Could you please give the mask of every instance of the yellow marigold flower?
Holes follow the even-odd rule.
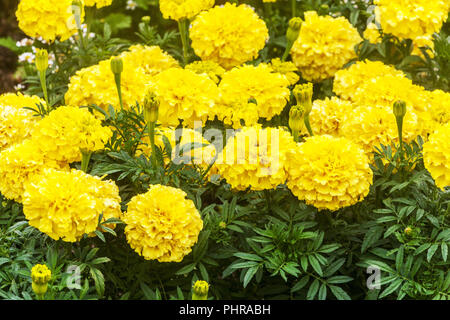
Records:
[[[23,109],[17,109],[13,107],[5,106],[0,106],[0,151],[1,151],[12,145],[19,143],[28,138],[31,137],[31,132],[38,118],[33,117],[33,112],[29,110]]]
[[[53,41],[58,38],[62,41],[65,41],[77,32],[77,28],[73,12],[72,0],[60,0],[56,1],[40,0],[20,0],[16,13],[16,16],[19,23],[19,28],[26,34],[31,37],[41,37],[48,41]],[[80,15],[82,22],[84,18],[84,9],[82,7],[81,9]]]
[[[172,68],[162,72],[153,78],[152,88],[160,100],[159,115],[158,121],[164,126],[178,126],[180,118],[183,122],[183,126],[193,127],[195,121],[201,121],[205,122],[209,115],[214,114],[214,107],[218,98],[218,89],[216,84],[206,76],[197,74],[190,70],[178,68]]]
[[[310,114],[310,122],[315,134],[320,135],[324,135],[326,134],[334,136],[339,136],[339,130],[348,114],[353,110],[353,105],[349,102],[336,97],[328,98],[328,97],[323,100],[315,100],[313,103],[312,110]],[[307,134],[306,128],[302,133]]]
[[[39,175],[46,168],[63,169],[68,168],[68,166],[47,158],[44,153],[40,150],[35,142],[30,139],[10,147],[4,150],[0,153],[0,193],[2,194],[8,199],[14,200],[21,203],[26,184],[37,175]]]
[[[143,68],[146,75],[150,76],[154,76],[170,68],[174,68],[179,67],[179,63],[173,57],[163,50],[158,46],[145,46],[138,44],[139,45],[134,45],[129,48],[128,51],[122,53],[120,56],[124,61],[127,67]]]
[[[75,107],[63,106],[54,110],[46,117],[37,123],[33,131],[32,136],[33,140],[47,156],[55,160],[69,163],[81,160],[81,150],[93,152],[103,149],[105,144],[112,135],[111,129],[102,126],[100,121],[86,109]]]
[[[142,104],[145,96],[146,88],[152,80],[153,76],[158,75],[161,71],[179,66],[176,60],[156,46],[149,46],[135,45],[129,48],[129,50],[119,55],[122,59],[124,67],[121,76],[121,85],[124,108],[129,108],[137,103]],[[102,61],[98,64],[90,67],[79,70],[70,80],[69,87],[65,97],[66,104],[78,106],[95,104],[107,111],[110,104],[119,110],[120,106],[114,76],[111,70],[111,59]]]
[[[342,68],[346,63],[356,56],[354,47],[362,41],[357,30],[351,25],[347,19],[343,17],[335,18],[328,16],[318,16],[315,11],[309,11],[305,13],[305,20],[301,27],[299,35],[291,50],[292,60],[302,74],[302,77],[309,81],[317,82],[334,76],[336,72]]]
[[[106,6],[110,6],[112,2],[112,0],[84,0],[84,5],[87,7],[91,7],[96,6],[97,8],[101,8]]]
[[[275,58],[273,59],[272,59],[269,65],[273,70],[274,72],[279,73],[285,76],[291,86],[297,83],[299,79],[299,75],[296,74],[297,68],[293,62],[288,61],[284,62],[279,58]]]
[[[32,288],[36,295],[41,296],[45,294],[47,290],[48,286],[48,282],[50,281],[51,277],[51,272],[49,268],[45,265],[37,264],[31,269]]]
[[[35,108],[40,104],[45,105],[45,101],[40,98],[37,96],[32,96],[24,95],[21,93],[7,93],[0,95],[0,106],[6,106],[13,107],[19,109],[24,107]]]
[[[97,229],[100,214],[118,216],[120,208],[117,202],[119,198],[117,194],[111,198],[111,191],[118,192],[117,187],[111,188],[111,182],[102,182],[100,178],[91,176],[81,171],[73,169],[69,171],[59,171],[51,169],[45,169],[41,175],[37,176],[26,185],[23,203],[24,214],[30,225],[45,233],[55,240],[61,239],[68,242],[76,242],[85,234],[90,234]],[[106,194],[101,193],[108,190]],[[102,183],[106,185],[101,187]]]
[[[245,4],[239,5],[228,3],[222,6],[217,6],[205,12],[200,13],[192,23],[192,27],[190,30],[190,37],[192,41],[192,47],[197,55],[203,60],[211,60],[217,63],[226,69],[230,69],[245,62],[256,58],[268,39],[268,30],[263,20],[259,18],[252,8]]]
[[[193,245],[197,242],[199,234],[203,227],[203,222],[199,213],[192,200],[186,199],[187,194],[183,191],[179,189],[167,186],[157,185],[152,185],[147,193],[138,195],[132,198],[128,205],[128,210],[123,215],[123,221],[127,224],[125,228],[125,234],[128,242],[133,249],[147,260],[151,260],[156,259],[160,262],[180,262],[186,255],[190,253]]]
[[[251,65],[244,65],[233,69],[225,73],[219,85],[221,100],[223,107],[217,108],[216,113],[220,120],[227,118],[227,122],[232,122],[234,127],[237,128],[241,126],[240,120],[243,119],[247,127],[256,124],[258,118],[272,119],[275,115],[280,114],[284,108],[290,96],[290,92],[288,88],[289,82],[286,77],[278,73],[274,73],[271,67],[265,64],[261,64],[255,67]],[[255,103],[250,104],[251,100],[255,100]]]
[[[184,19],[190,19],[194,17],[202,11],[210,9],[214,4],[215,0],[160,0],[159,3],[160,10],[162,14],[165,19],[172,19],[178,21]]]
[[[407,38],[414,39],[420,36],[433,34],[441,29],[442,24],[446,21],[450,5],[449,0],[436,0],[432,1],[426,0],[375,0],[373,4],[377,5],[375,9],[376,20],[380,23],[385,33],[390,33],[402,39]]]
[[[204,74],[206,75],[217,84],[218,84],[225,71],[220,65],[212,61],[196,61],[187,65],[185,68],[194,72],[198,74]]]
[[[375,44],[381,42],[381,38],[380,33],[378,26],[374,23],[369,23],[366,28],[363,34],[363,37],[368,40],[369,40],[370,43]]]
[[[391,107],[395,101],[401,100],[412,106],[414,112],[419,112],[427,110],[428,105],[424,88],[413,84],[411,80],[405,77],[401,77],[392,75],[387,75],[374,78],[359,85],[359,86],[350,99],[357,105]]]
[[[436,127],[450,122],[450,93],[438,89],[431,92],[426,92],[430,106],[426,113],[431,116],[431,120],[433,121],[432,127]]]
[[[259,126],[252,127],[245,127],[233,137],[229,139],[224,149],[219,155],[214,165],[214,169],[236,190],[245,190],[248,188],[255,190],[273,189],[286,181],[287,175],[285,168],[286,162],[286,153],[296,146],[292,136],[289,132],[282,129],[274,128],[265,128],[263,129]]]
[[[201,133],[195,130],[188,128],[177,129],[168,127],[159,127],[156,129],[155,144],[163,150],[165,149],[163,138],[164,135],[168,140],[172,148],[171,160],[180,163],[189,164],[193,162],[195,164],[200,165],[206,169],[212,162],[216,153],[214,145],[204,138]],[[151,155],[151,148],[148,135],[142,140],[143,144],[140,145],[137,155],[141,155],[141,152],[147,155]],[[177,151],[177,140],[178,144],[178,154]],[[193,150],[192,148],[193,143],[195,148]]]
[[[209,285],[207,281],[202,280],[198,280],[194,283],[192,291],[192,300],[207,300],[208,293],[209,289]]]
[[[379,61],[372,61],[367,60],[363,61],[359,61],[349,67],[349,68],[338,71],[335,76],[333,87],[333,91],[343,99],[350,100],[360,86],[367,81],[377,78],[381,76],[390,75],[395,76],[400,78],[405,77],[402,71],[396,69],[392,66],[386,65]]]
[[[446,187],[450,186],[450,139],[449,141],[450,133],[450,122],[438,128],[434,133],[430,135],[429,139],[423,146],[423,156],[425,168],[429,171],[435,182],[437,187],[443,190]]]
[[[298,199],[303,200],[308,204],[314,206],[320,210],[329,210],[334,211],[354,204],[363,200],[368,193],[372,182],[373,175],[369,165],[369,161],[363,150],[355,144],[343,137],[333,137],[328,135],[308,137],[304,143],[297,145],[288,155],[287,167],[288,173],[287,186]]]
[[[394,142],[398,143],[398,133],[395,118],[392,112],[392,107],[370,107],[362,106],[354,109],[344,120],[339,131],[340,135],[349,139],[361,146],[369,157],[372,158],[372,153],[376,147],[380,148],[380,144],[389,145]],[[410,142],[415,139],[420,132],[420,127],[418,123],[417,115],[409,109],[404,119],[403,130],[403,140]]]

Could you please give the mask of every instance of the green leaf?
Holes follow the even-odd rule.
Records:
[[[318,299],[321,300],[326,300],[327,294],[327,288],[326,284],[323,283],[320,287],[318,295]]]
[[[427,254],[427,260],[429,263],[437,250],[439,246],[438,244],[434,244],[428,249]]]
[[[235,253],[234,256],[235,256],[242,259],[247,260],[257,261],[260,262],[264,259],[259,256],[254,254],[239,252],[240,253]]]
[[[309,288],[306,299],[309,300],[313,300],[317,293],[318,292],[320,283],[318,279],[315,279]]]
[[[189,273],[193,270],[194,270],[194,269],[196,265],[195,263],[190,263],[192,264],[189,264],[185,266],[178,270],[175,274],[177,275],[181,275]]]
[[[292,293],[296,292],[300,290],[304,287],[305,287],[308,282],[309,282],[310,278],[309,276],[305,276],[299,280],[291,289],[291,293]]]
[[[447,260],[448,252],[448,245],[446,243],[442,243],[441,246],[441,252],[443,259],[446,263]]]
[[[342,276],[334,276],[328,279],[327,278],[327,283],[331,284],[335,284],[346,283],[352,281],[353,279],[352,277],[346,276],[340,275]]]
[[[321,276],[323,276],[322,268],[321,267],[319,263],[316,258],[312,255],[308,256],[308,258],[311,265],[316,272]]]
[[[398,279],[394,281],[380,294],[379,299],[381,299],[386,296],[387,296],[392,293],[400,287],[403,282],[403,280],[402,279]]]
[[[351,300],[350,296],[341,288],[337,286],[331,285],[329,287],[335,297],[339,300]]]
[[[258,270],[259,268],[259,266],[256,266],[249,268],[246,273],[244,277],[243,285],[245,289],[246,287]]]

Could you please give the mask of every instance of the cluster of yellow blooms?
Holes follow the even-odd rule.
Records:
[[[6,106],[13,107],[17,109],[23,108],[26,107],[32,108],[36,108],[37,105],[41,104],[45,106],[45,101],[40,98],[37,96],[33,96],[23,95],[23,94],[19,92],[20,93],[6,93],[2,95],[0,95],[0,106]]]
[[[130,200],[127,211],[123,213],[122,220],[126,223],[125,234],[128,242],[134,250],[148,260],[156,259],[161,262],[178,262],[182,260],[184,256],[191,252],[191,247],[197,242],[198,236],[203,227],[203,222],[199,213],[192,200],[186,199],[187,194],[183,191],[179,189],[167,186],[157,185],[152,185],[148,191],[144,194],[137,195]]]
[[[152,82],[152,78],[164,70],[178,66],[177,61],[157,46],[149,46],[136,45],[129,48],[129,51],[125,52],[120,55],[123,61],[123,71],[121,75],[121,85],[124,108],[128,108],[137,103],[142,104],[147,86]],[[119,104],[119,100],[113,74],[111,70],[111,59],[102,61],[98,64],[90,67],[79,70],[70,80],[68,91],[65,95],[65,101],[67,105],[85,106],[95,104],[105,110],[111,105],[118,108]]]
[[[305,142],[292,149],[288,154],[287,163],[288,178],[287,185],[295,196],[320,210],[328,209],[333,211],[343,207],[352,205],[360,201],[368,194],[372,180],[372,172],[369,166],[369,160],[361,148],[346,138],[323,135],[307,138]]]
[[[415,39],[420,36],[433,34],[434,32],[438,32],[447,18],[448,12],[450,8],[450,2],[447,0],[435,0],[431,1],[427,0],[375,0],[373,4],[377,5],[375,9],[376,20],[380,23],[385,33],[390,33],[402,39]]]
[[[58,38],[62,41],[66,40],[77,32],[77,26],[73,12],[73,10],[79,10],[80,19],[82,23],[84,16],[84,10],[83,6],[75,8],[74,7],[71,0],[60,0],[56,1],[40,0],[20,0],[16,14],[20,29],[26,34],[31,37],[41,37],[45,40],[49,41],[53,41]]]
[[[200,13],[192,23],[192,27],[190,30],[190,37],[192,41],[192,47],[197,55],[203,60],[210,60],[217,63],[226,69],[230,69],[247,61],[252,60],[257,57],[259,51],[264,47],[268,37],[268,30],[263,20],[259,18],[252,8],[245,4],[237,6],[228,2],[221,6],[217,6],[207,11]]]
[[[214,111],[214,107],[219,95],[217,85],[207,76],[203,74],[198,74],[190,70],[178,68],[172,68],[166,70],[155,76],[151,87],[158,97],[160,102],[158,119],[163,126],[177,126],[182,119],[183,125],[189,127],[193,127],[195,121],[205,121]]]
[[[443,125],[430,136],[428,141],[423,146],[423,156],[425,168],[429,171],[437,186],[442,189],[450,185],[450,169],[449,165],[450,161],[450,123]]]
[[[304,79],[315,82],[330,78],[349,61],[356,56],[355,50],[355,46],[362,41],[358,32],[345,17],[334,18],[327,16],[318,16],[317,12],[313,11],[309,11],[305,13],[305,21],[302,23],[299,35],[291,50],[292,59],[294,63],[300,71]]]
[[[97,228],[100,214],[104,214],[104,218],[120,217],[120,199],[117,186],[112,182],[101,181],[100,178],[91,176],[81,171],[73,169],[69,171],[60,171],[49,169],[45,169],[42,175],[36,177],[26,186],[24,195],[23,206],[25,217],[29,220],[29,224],[56,240],[61,239],[68,242],[74,242],[80,240],[83,235],[94,232]]]
[[[245,190],[249,188],[252,190],[259,190],[272,189],[285,182],[287,178],[287,173],[285,169],[286,161],[286,155],[289,150],[295,148],[295,143],[291,134],[287,131],[277,128],[265,128],[263,129],[259,126],[244,127],[233,137],[229,139],[225,147],[218,156],[214,168],[235,190]]]
[[[57,161],[70,163],[82,160],[80,150],[92,152],[103,149],[105,144],[112,135],[112,131],[107,127],[103,127],[100,120],[94,117],[87,109],[83,109],[76,107],[62,106],[53,111],[46,117],[37,123],[33,131],[32,137],[35,142],[45,154]]]
[[[299,76],[296,72],[297,72],[297,68],[293,62],[289,61],[283,61],[282,62],[280,58],[273,58],[269,64],[273,71],[282,75],[285,76],[291,86],[298,82],[300,77]]]
[[[261,118],[271,119],[276,115],[282,112],[290,95],[288,78],[279,73],[275,73],[271,67],[266,64],[259,64],[258,66],[246,65],[234,68],[224,74],[222,80],[219,85],[221,106],[216,112],[218,118],[228,124],[232,124],[235,129],[241,126],[240,120],[244,120],[246,126],[252,126]],[[253,99],[255,103],[248,103]]]
[[[191,19],[202,11],[210,9],[214,4],[214,0],[160,0],[159,3],[160,10],[162,14],[165,19],[171,19],[179,21],[183,19]]]

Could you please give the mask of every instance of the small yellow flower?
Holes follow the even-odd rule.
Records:
[[[192,293],[192,300],[207,300],[208,293],[209,289],[209,285],[208,282],[202,280],[198,280],[194,283]]]
[[[32,288],[35,293],[38,297],[41,297],[47,292],[48,284],[51,278],[51,272],[49,268],[45,265],[37,264],[31,269]]]

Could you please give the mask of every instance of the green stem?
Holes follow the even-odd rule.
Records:
[[[120,106],[122,110],[123,108],[123,104],[121,88],[121,75],[119,72],[118,74],[114,74],[115,81],[118,94]]]
[[[299,131],[295,130],[292,132],[293,136],[295,142],[299,142]]]
[[[86,46],[83,34],[81,27],[78,28],[78,33],[80,40],[80,45],[83,50],[86,50]]]
[[[85,151],[81,151],[82,154],[81,169],[83,172],[87,173],[88,168],[90,160],[92,153],[93,152]]]
[[[310,136],[313,136],[314,135],[310,124],[309,115],[306,115],[304,118],[305,125],[308,131]]]
[[[152,166],[156,168],[157,164],[156,158],[156,154],[155,135],[155,122],[149,122],[148,125],[148,131],[151,147],[152,153],[150,158],[152,165]]]
[[[286,48],[281,59],[281,61],[283,61],[284,62],[287,58],[290,52],[293,45],[293,42],[289,41],[288,42]]]
[[[401,160],[403,157],[403,142],[402,135],[403,121],[403,117],[396,117],[397,122],[398,132],[400,147],[400,151],[399,149],[400,155]]]
[[[183,62],[185,66],[188,62],[188,41],[187,28],[187,24],[189,20],[185,19],[183,19],[178,21],[178,26],[180,34],[183,50]]]
[[[49,104],[47,88],[46,81],[46,71],[42,71],[41,73],[39,70],[40,81],[43,91],[44,97],[47,105],[47,109],[50,105]]]
[[[296,0],[291,0],[291,5],[292,17],[295,17],[296,15],[296,11],[297,11],[296,9],[297,5]]]

